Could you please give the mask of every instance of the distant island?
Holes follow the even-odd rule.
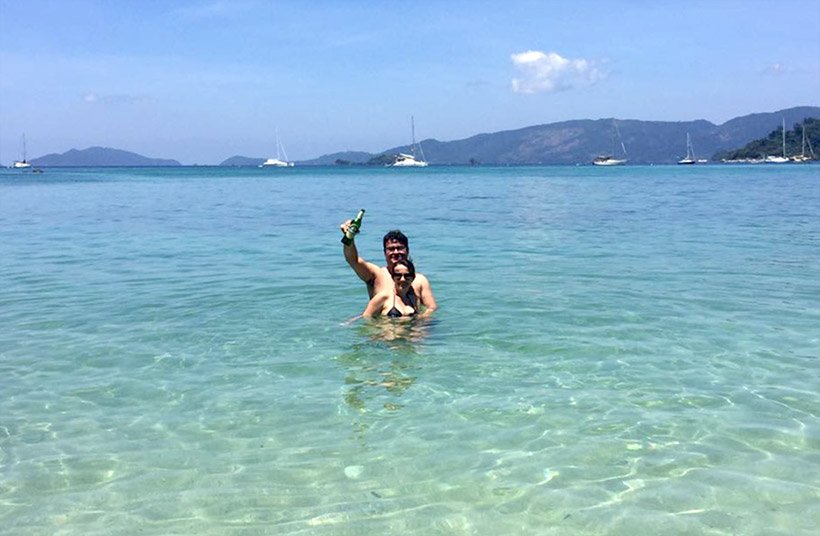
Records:
[[[462,140],[444,141],[429,139],[420,141],[427,161],[432,165],[587,165],[599,154],[612,153],[617,142],[618,151],[622,140],[629,164],[674,164],[685,155],[687,133],[691,139],[696,158],[717,161],[746,154],[770,155],[782,153],[782,143],[778,143],[776,133],[782,133],[781,123],[793,127],[787,135],[787,151],[789,155],[799,154],[802,137],[802,125],[805,121],[810,142],[816,149],[820,144],[820,106],[803,106],[767,113],[752,114],[732,119],[720,125],[703,120],[676,122],[619,119],[575,120],[532,126],[514,130],[480,134]],[[180,166],[176,160],[150,158],[126,151],[100,147],[92,147],[84,150],[73,149],[63,154],[52,154],[29,160],[33,165],[41,167],[78,166]],[[410,145],[391,148],[377,153],[350,151],[328,154],[309,160],[297,161],[296,166],[327,165],[382,165],[398,153],[410,153]],[[223,161],[220,166],[257,167],[265,158],[236,155]],[[620,137],[619,141],[614,139],[615,124]]]
[[[789,124],[801,123],[805,118],[820,118],[820,107],[805,106],[735,118],[719,126],[704,120],[684,122],[645,121],[625,119],[575,120],[528,127],[509,131],[481,134],[466,139],[444,142],[429,138],[421,142],[427,162],[433,165],[528,165],[551,164],[564,165],[589,164],[597,155],[614,152],[613,123],[617,125],[630,164],[673,164],[686,155],[686,136],[690,134],[696,158],[717,161],[726,153],[766,136],[784,120]],[[379,153],[353,152],[332,153],[310,160],[296,162],[296,166],[317,165],[383,165],[398,153],[410,153],[412,148],[408,145],[388,149]]]
[[[775,112],[750,115],[733,119],[718,126],[704,120],[685,122],[669,122],[611,119],[568,121],[488,134],[482,134],[462,140],[446,142],[430,139],[421,142],[428,163],[438,165],[474,165],[478,163],[494,165],[589,164],[597,155],[615,152],[616,141],[613,137],[613,124],[617,124],[617,128],[627,152],[626,157],[631,164],[673,164],[686,155],[686,136],[690,134],[696,157],[718,161],[722,152],[736,149],[765,136],[780,125],[783,120],[788,124],[802,123],[805,118],[820,117],[820,107],[799,107]],[[331,164],[339,157],[335,153],[302,164]],[[400,146],[381,153],[390,154],[409,151],[409,146]]]
[[[772,131],[766,137],[752,141],[742,148],[736,150],[720,152],[714,156],[722,161],[757,161],[773,156],[784,156],[799,160],[816,160],[820,154],[820,119],[814,118],[807,118],[801,123],[795,124],[791,130],[784,131],[782,127]]]
[[[180,162],[169,159],[153,159],[131,152],[116,149],[100,147],[92,147],[82,150],[73,149],[61,154],[50,154],[31,160],[32,165],[43,167],[103,167],[107,166],[132,167],[157,167],[180,166]]]

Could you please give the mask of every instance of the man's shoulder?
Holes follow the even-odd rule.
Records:
[[[374,265],[374,280],[373,282],[374,286],[385,286],[389,284],[391,290],[393,288],[392,283],[392,277],[387,267],[383,266],[381,267]]]
[[[368,273],[369,273],[374,277],[378,277],[380,273],[381,269],[379,266],[371,262],[365,260],[364,265]]]

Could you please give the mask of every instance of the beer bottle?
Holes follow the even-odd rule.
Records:
[[[361,208],[356,216],[352,221],[344,235],[341,240],[342,243],[346,245],[350,245],[354,239],[355,235],[359,233],[363,217],[365,210]]]

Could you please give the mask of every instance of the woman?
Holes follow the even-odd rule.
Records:
[[[407,317],[414,316],[418,311],[417,298],[411,284],[415,277],[415,267],[409,259],[397,261],[390,272],[394,285],[393,291],[376,294],[370,301],[362,314],[366,319],[376,316],[399,317]]]

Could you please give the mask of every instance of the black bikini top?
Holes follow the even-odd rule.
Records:
[[[417,301],[416,296],[412,288],[407,292],[407,297],[409,304],[413,307],[413,311],[410,314],[404,315],[395,307],[395,302],[396,296],[394,293],[393,307],[387,312],[386,316],[394,318],[405,316],[414,316],[417,311]]]

